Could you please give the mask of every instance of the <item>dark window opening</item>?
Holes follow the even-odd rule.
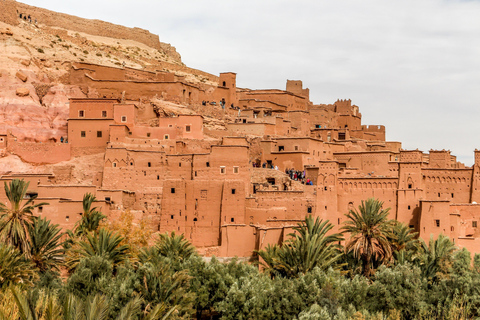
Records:
[[[477,228],[477,221],[472,221],[472,227]]]
[[[409,206],[408,204],[408,210],[412,209],[411,208],[410,204]]]
[[[451,197],[454,198],[454,193],[451,193]]]
[[[174,215],[171,215],[171,219],[174,219]]]
[[[199,220],[196,218],[194,218],[193,221],[196,222]]]
[[[408,227],[413,229],[414,227],[414,225],[408,225],[410,226]]]
[[[439,198],[441,196],[439,192],[438,195]]]
[[[210,163],[208,162],[206,162],[206,167],[210,167]]]
[[[147,137],[150,137],[151,135],[151,133],[147,133]]]
[[[436,219],[437,220],[433,220],[435,221],[435,225],[436,227],[440,227],[440,220]]]
[[[326,192],[328,190],[327,186],[325,186],[324,189]]]
[[[275,178],[268,178],[266,179],[269,184],[274,185],[275,185]]]
[[[312,213],[312,208],[313,207],[309,206],[307,208],[307,213]]]
[[[339,132],[338,135],[338,139],[341,140],[345,140],[346,138],[346,134],[341,132]]]
[[[226,82],[224,80],[222,83],[223,87],[227,86],[226,85]]]
[[[85,131],[81,131],[81,137],[86,137],[86,132]]]
[[[97,131],[97,138],[101,138],[102,136],[102,131]]]
[[[413,185],[412,187],[412,184],[408,184],[408,189],[412,189]]]
[[[278,149],[278,151],[284,151],[285,147],[284,149],[284,146],[279,146]]]
[[[42,212],[43,210],[43,206],[39,206],[38,209],[39,212]]]
[[[231,218],[231,222],[234,222],[234,218]]]
[[[107,117],[107,111],[102,111],[102,117]]]
[[[108,202],[112,201],[111,200],[111,197],[105,197],[105,201]]]
[[[179,163],[179,167],[181,167],[181,163]]]
[[[84,110],[80,110],[79,113],[79,117],[84,117],[85,113],[84,114]]]
[[[242,119],[242,122],[245,123],[247,122],[247,119]]]
[[[236,194],[236,189],[231,189],[231,193],[233,194]]]
[[[319,124],[315,125],[316,130],[317,129],[320,129],[321,127],[321,125],[317,125]]]
[[[160,175],[157,175],[157,179],[158,181],[160,177],[158,176]]]
[[[175,188],[171,188],[171,193],[174,194],[175,192]]]
[[[149,167],[151,167],[151,162],[148,162],[147,165]]]
[[[186,127],[186,132],[190,132],[191,131],[191,127],[192,126],[188,125]]]

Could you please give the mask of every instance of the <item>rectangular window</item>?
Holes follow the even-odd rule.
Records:
[[[190,132],[191,130],[191,126],[190,125],[186,125],[185,129],[186,127],[185,131],[187,132]]]
[[[226,168],[223,166],[220,167],[220,172],[221,174],[225,174],[226,172]]]
[[[472,221],[472,227],[477,228],[477,221]]]
[[[175,188],[171,188],[171,193],[174,194],[175,192]]]
[[[231,193],[233,194],[236,194],[236,189],[231,189]]]
[[[342,132],[339,132],[338,135],[338,139],[341,140],[345,140],[346,138],[346,134]]]
[[[167,134],[165,135],[164,136],[164,140],[168,140],[169,139],[169,135]]]
[[[79,117],[84,117],[85,115],[85,111],[83,110],[79,110]]]
[[[231,222],[234,222],[234,218],[231,218]]]
[[[299,149],[298,145],[297,147],[296,145],[294,148],[295,151],[298,151]]]
[[[235,166],[234,168],[233,166],[233,172],[234,174],[238,174],[239,172],[239,167]]]
[[[208,162],[206,162],[206,167],[210,167],[210,163]]]
[[[151,135],[152,134],[148,132],[147,135],[147,137],[150,137]]]
[[[307,208],[307,213],[312,213],[312,208],[313,207],[309,206]]]
[[[107,116],[107,111],[102,111],[102,117],[106,118]]]
[[[121,118],[121,122],[127,122],[127,117],[126,116],[122,116]]]
[[[440,227],[440,220],[436,219],[437,220],[433,220],[435,221],[435,225],[436,227]]]
[[[86,132],[85,131],[81,131],[81,137],[86,137]]]
[[[97,131],[97,138],[101,138],[102,136],[102,131]]]

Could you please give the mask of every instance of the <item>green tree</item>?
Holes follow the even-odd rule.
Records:
[[[27,229],[30,224],[32,224],[34,219],[33,211],[36,207],[47,205],[47,203],[33,203],[37,196],[35,195],[27,197],[27,191],[30,183],[23,180],[14,179],[8,185],[6,181],[4,185],[6,195],[10,203],[10,207],[8,207],[4,204],[0,202],[0,239],[6,243],[12,245],[17,248],[22,252],[26,252],[28,249],[28,233]],[[27,202],[23,200],[27,198]]]
[[[393,256],[395,260],[398,264],[403,264],[408,262],[412,263],[417,256],[421,248],[420,242],[418,239],[418,233],[404,224],[395,220],[393,223],[392,235],[390,240],[392,245],[393,252]]]
[[[98,233],[87,234],[86,239],[78,242],[78,248],[71,248],[67,257],[67,265],[72,271],[77,266],[81,259],[94,256],[100,256],[111,262],[115,268],[130,257],[128,245],[121,245],[123,238],[117,234],[102,228]]]
[[[64,259],[64,251],[61,246],[60,241],[63,234],[58,225],[51,224],[49,220],[37,218],[31,225],[28,225],[28,233],[30,238],[27,255],[36,266],[41,273],[51,270],[59,271],[59,268],[63,265]]]
[[[339,249],[338,243],[344,239],[340,234],[334,233],[327,235],[333,226],[328,220],[323,221],[317,217],[315,220],[312,216],[308,216],[303,223],[299,223],[294,229],[294,233],[289,234],[289,239],[279,248],[276,246],[267,246],[265,250],[258,251],[258,255],[264,260],[262,264],[266,271],[272,274],[277,273],[289,277],[296,277],[300,272],[304,274],[312,270],[316,267],[325,270],[335,265],[342,255]]]
[[[450,273],[453,262],[453,258],[456,248],[452,241],[447,236],[440,234],[435,241],[432,234],[430,238],[428,246],[422,239],[421,243],[423,252],[420,256],[419,265],[422,271],[422,276],[427,279],[430,283],[435,282]]]
[[[371,198],[365,201],[362,201],[357,210],[350,210],[346,217],[349,219],[345,221],[342,230],[350,235],[345,246],[346,253],[353,252],[354,256],[362,261],[362,265],[363,273],[366,277],[370,277],[373,267],[373,261],[380,261],[384,263],[390,260],[392,253],[392,243],[390,240],[392,237],[392,222],[388,220],[389,208],[382,210],[383,202]]]
[[[92,203],[96,201],[96,197],[90,193],[86,193],[83,198],[82,204],[83,206],[82,218],[76,223],[75,230],[75,235],[80,236],[85,235],[93,231],[97,231],[99,227],[101,222],[107,217],[100,212],[96,207],[92,207]]]
[[[23,254],[17,249],[10,245],[0,243],[0,288],[3,289],[13,284],[27,285],[32,286],[34,281],[38,278],[34,264],[25,258]]]

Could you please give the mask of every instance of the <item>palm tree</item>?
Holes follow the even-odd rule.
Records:
[[[392,257],[392,243],[389,241],[392,237],[392,222],[388,220],[389,208],[382,210],[383,202],[371,198],[365,201],[362,201],[357,210],[350,210],[346,216],[348,220],[344,222],[343,231],[351,235],[347,242],[345,248],[346,252],[353,252],[355,258],[362,260],[363,266],[363,273],[366,277],[370,276],[372,268],[372,262],[376,260],[385,263]]]
[[[96,207],[92,207],[93,202],[96,201],[96,197],[90,193],[86,193],[83,198],[82,205],[83,203],[83,211],[81,220],[76,223],[75,230],[75,235],[79,236],[87,234],[89,232],[96,231],[99,227],[102,220],[107,217],[101,213]]]
[[[393,250],[393,255],[397,263],[402,264],[408,262],[413,262],[414,258],[421,248],[420,242],[417,238],[419,234],[411,228],[400,222],[396,221],[393,224],[391,241]]]
[[[167,232],[159,235],[160,237],[156,243],[155,247],[161,255],[167,257],[175,259],[182,261],[186,260],[196,253],[196,248],[185,238],[183,234],[177,235],[172,231],[171,235]]]
[[[5,288],[12,284],[32,285],[38,276],[36,272],[35,265],[31,262],[27,260],[19,250],[9,245],[0,242],[0,288]]]
[[[435,241],[433,238],[433,234],[430,238],[428,246],[422,239],[421,241],[422,251],[419,264],[422,271],[422,275],[430,282],[435,282],[443,275],[447,274],[453,262],[453,258],[454,254],[457,249],[451,240],[446,236],[441,233]]]
[[[27,233],[28,225],[32,224],[34,219],[33,210],[40,206],[46,205],[49,203],[41,203],[35,204],[33,203],[37,196],[33,195],[27,199],[26,195],[28,190],[29,182],[25,182],[24,180],[14,179],[8,185],[6,181],[4,185],[6,195],[10,203],[10,209],[4,204],[0,202],[0,239],[6,243],[12,245],[17,248],[22,252],[26,252],[28,244]],[[23,202],[24,198],[28,200],[24,204]]]
[[[60,266],[62,266],[64,259],[64,251],[61,247],[60,240],[63,234],[58,225],[54,225],[44,218],[45,219],[36,219],[32,224],[28,226],[28,232],[30,240],[29,249],[27,255],[36,266],[41,273],[52,269],[59,271]]]
[[[121,236],[106,229],[102,228],[98,233],[87,234],[86,239],[78,242],[78,248],[70,250],[67,260],[67,264],[71,270],[75,269],[81,259],[93,256],[101,256],[110,261],[115,267],[129,258],[129,245],[120,245],[123,239]]]
[[[308,216],[303,223],[300,223],[292,229],[296,232],[287,235],[291,237],[281,248],[274,246],[267,246],[266,250],[261,250],[257,252],[264,261],[263,265],[268,272],[276,271],[285,276],[292,277],[296,276],[300,273],[304,274],[318,267],[325,270],[334,265],[342,256],[338,243],[343,240],[342,236],[336,233],[328,235],[326,234],[334,227],[328,220],[322,221],[318,217],[314,220],[313,216]]]

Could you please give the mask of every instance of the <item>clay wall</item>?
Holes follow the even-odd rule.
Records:
[[[83,78],[81,82],[76,82],[71,84],[83,85],[90,87],[96,91],[100,97],[107,98],[122,99],[122,93],[125,92],[125,99],[130,100],[137,100],[146,97],[158,97],[164,100],[180,104],[184,104],[188,105],[193,104],[200,104],[201,100],[201,95],[203,95],[197,87],[183,82],[156,82],[130,81],[98,80],[86,74]]]
[[[309,88],[303,89],[303,84],[301,80],[287,80],[286,87],[286,91],[291,92],[297,95],[305,97],[307,99],[309,99]]]
[[[472,170],[470,169],[435,169],[422,169],[423,181],[423,186],[425,193],[425,199],[430,200],[447,200],[453,203],[470,203],[470,198]]]
[[[338,180],[338,210],[339,216],[335,222],[337,224],[342,223],[345,219],[344,213],[345,215],[349,210],[356,209],[362,203],[360,202],[372,197],[384,202],[384,208],[390,208],[389,219],[396,219],[397,180],[396,178],[354,178],[340,177]]]
[[[287,107],[284,105],[279,104],[271,101],[260,100],[256,99],[239,99],[238,101],[238,105],[242,110],[247,109],[260,109],[282,111],[286,111]]]
[[[113,67],[95,64],[80,62],[72,62],[72,68],[76,71],[81,71],[74,74],[79,74],[83,76],[84,73],[88,74],[92,77],[99,80],[133,80],[154,81],[159,80],[156,73],[147,71],[130,68],[127,67],[123,68]],[[163,78],[165,73],[161,73]],[[175,75],[171,74],[173,78],[174,80],[174,76]]]
[[[338,114],[333,110],[329,108],[321,107],[314,107],[309,109],[309,120],[311,124],[310,129],[333,128],[338,128],[339,124],[338,123]]]
[[[223,225],[221,228],[221,247],[219,253],[221,257],[247,257],[252,255],[252,248],[256,249],[256,242],[257,236],[256,228],[251,226],[245,225]]]
[[[10,139],[7,149],[9,153],[17,155],[25,162],[37,164],[52,164],[70,160],[71,156],[70,148],[70,144],[49,142],[45,143],[25,142],[20,142]]]
[[[480,204],[451,204],[450,207],[450,212],[459,216],[459,223],[456,232],[457,230],[458,237],[465,237],[480,238],[480,230],[479,226],[480,214]],[[478,252],[480,247],[477,247],[475,251]]]
[[[67,200],[74,200],[79,201],[83,200],[83,196],[87,193],[92,193],[90,194],[96,195],[96,186],[67,185],[38,185],[38,190],[39,196],[46,198],[55,198],[55,197]]]
[[[147,66],[146,70],[157,72],[167,71],[171,73],[176,71],[182,73],[191,74],[201,79],[208,80],[215,83],[219,83],[219,77],[215,75],[196,69],[191,68],[186,66],[182,64],[177,64],[171,63],[164,61],[155,61],[155,65]],[[177,55],[179,54],[175,52]]]
[[[114,119],[115,123],[119,124],[123,123],[130,126],[134,124],[135,118],[135,106],[132,104],[115,104],[113,107]]]
[[[423,155],[422,151],[416,150],[400,150],[400,160],[398,161],[405,162],[423,162]]]
[[[253,90],[251,91],[242,91],[238,93],[239,100],[248,99],[252,99],[272,101],[274,103],[286,106],[288,111],[301,110],[307,110],[307,106],[308,100],[303,97],[287,92],[279,90]]]
[[[78,148],[98,148],[100,147],[105,148],[109,140],[109,126],[114,123],[113,119],[104,118],[106,119],[68,119],[68,144],[72,145],[72,150]]]
[[[428,243],[428,242],[432,234],[435,239],[439,234],[443,234],[449,237],[451,228],[450,217],[450,210],[448,201],[436,201],[422,200],[420,203],[420,227],[419,229],[421,238]]]
[[[342,164],[347,168],[355,168],[361,173],[373,175],[377,175],[390,176],[390,169],[389,164],[391,152],[375,151],[377,152],[350,152],[334,153],[334,157],[338,162]]]
[[[264,123],[227,123],[225,126],[230,133],[240,135],[253,135],[257,136],[276,135],[276,127],[274,124]]]
[[[256,198],[246,202],[246,215],[248,223],[265,225],[270,224],[284,224],[290,222],[296,222],[304,218],[310,214],[315,215],[315,200],[313,195],[307,196],[303,191],[266,191],[260,190],[256,192]]]
[[[146,30],[138,28],[130,28],[98,20],[94,20],[86,19],[62,13],[55,12],[17,2],[17,10],[21,13],[27,14],[36,19],[40,25],[46,25],[52,27],[57,27],[74,31],[81,32],[93,35],[108,37],[122,39],[129,39],[134,40],[156,49],[160,50],[161,47],[158,35],[152,34]]]
[[[168,118],[159,118],[159,127],[163,127],[166,128],[175,126],[180,128],[181,135],[180,136],[185,139],[203,139],[203,117],[199,115],[179,115],[178,117]]]
[[[337,122],[338,128],[342,128],[354,131],[355,130],[361,130],[362,126],[361,125],[361,117],[356,116],[349,114],[339,114],[337,118]]]
[[[444,150],[430,150],[429,153],[429,162],[428,167],[433,168],[452,168],[455,163],[455,162],[451,163],[451,158],[450,151]]]
[[[287,117],[291,122],[291,127],[296,129],[298,131],[296,131],[299,136],[309,136],[310,134],[311,120],[308,113],[306,112],[298,111],[294,111],[292,112],[288,112]]]
[[[114,104],[118,102],[118,101],[114,99],[69,99],[69,119],[100,119],[102,118],[113,119],[114,115],[113,116]]]

